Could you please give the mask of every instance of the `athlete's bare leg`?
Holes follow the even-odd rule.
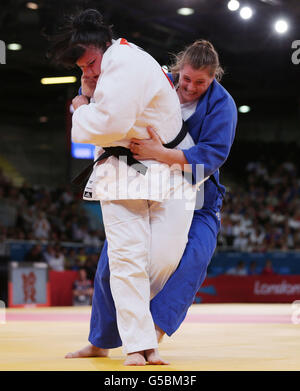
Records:
[[[155,324],[155,329],[157,337],[158,343],[162,342],[163,337],[165,333],[160,327]]]
[[[90,344],[79,350],[74,352],[70,352],[67,354],[66,354],[65,358],[74,358],[93,357],[107,357],[109,352],[109,349],[107,349],[99,348],[91,344]]]

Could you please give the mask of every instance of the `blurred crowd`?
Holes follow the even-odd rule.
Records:
[[[19,187],[15,186],[0,172],[0,200],[1,234],[9,239],[51,241],[54,242],[79,242],[85,245],[95,246],[99,246],[104,237],[104,230],[99,231],[91,230],[89,226],[89,220],[83,205],[80,193],[73,192],[68,186],[49,190],[44,187],[36,186],[31,187],[26,183]]]
[[[222,226],[218,241],[219,246],[237,251],[265,252],[272,250],[300,250],[300,180],[296,165],[292,162],[287,161],[279,164],[267,164],[260,161],[253,161],[246,164],[244,175],[245,180],[243,186],[233,185],[227,195],[222,211]]]
[[[58,242],[53,244],[47,244],[45,247],[41,244],[34,244],[31,248],[25,255],[24,262],[46,262],[50,270],[59,271],[69,270],[78,271],[85,268],[88,279],[93,280],[96,271],[101,248],[100,246],[97,252],[87,253],[84,247],[75,248],[67,246],[64,246]]]
[[[246,263],[242,260],[238,261],[236,265],[227,269],[225,273],[227,275],[239,276],[256,275],[268,276],[277,274],[274,269],[273,266],[271,259],[267,259],[263,268],[259,268],[255,260],[250,262],[248,268]]]
[[[229,170],[232,176],[231,184],[227,188],[226,198],[222,210],[222,226],[218,239],[218,249],[223,250],[253,252],[264,252],[274,250],[300,250],[300,179],[297,164],[297,149],[290,145],[282,146],[279,142],[276,148],[266,148],[266,144],[257,145],[253,148],[241,148],[239,143],[232,155]],[[26,256],[27,260],[42,257],[53,270],[79,269],[85,263],[90,277],[95,270],[101,247],[105,238],[104,229],[97,230],[92,229],[79,192],[75,192],[68,186],[52,189],[40,186],[30,186],[25,183],[21,187],[14,186],[0,170],[0,256],[4,249],[4,244],[7,239],[22,240],[34,240],[39,243]],[[86,254],[85,248],[89,246],[98,249],[92,254]],[[67,242],[76,244],[77,248],[66,248],[61,244]]]
[[[52,189],[37,186],[31,187],[25,183],[19,187],[15,186],[0,170],[0,256],[5,256],[5,241],[10,240],[25,240],[37,242],[25,255],[25,261],[46,261],[52,270],[78,270],[84,266],[90,279],[94,275],[105,236],[103,229],[96,230],[91,228],[88,216],[81,200],[81,194],[74,192],[68,187]],[[94,248],[96,252],[89,254],[85,251],[86,247]],[[69,245],[75,243],[75,248]],[[66,242],[69,246],[63,246]]]

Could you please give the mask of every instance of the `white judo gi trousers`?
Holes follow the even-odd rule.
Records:
[[[158,344],[154,325],[150,309],[150,301],[162,288],[177,267],[185,249],[188,239],[188,235],[194,211],[193,207],[186,210],[186,199],[170,199],[160,202],[141,199],[131,200],[101,201],[101,205],[108,246],[111,291],[116,307],[118,329],[123,343],[123,349],[126,354],[142,350],[157,348]]]

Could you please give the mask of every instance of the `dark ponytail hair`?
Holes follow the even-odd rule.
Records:
[[[88,9],[79,13],[80,14],[65,17],[63,26],[59,28],[57,33],[49,38],[50,43],[50,47],[47,53],[47,57],[51,60],[52,63],[69,68],[74,67],[78,59],[84,55],[86,48],[90,46],[93,46],[100,49],[104,52],[107,48],[107,44],[112,42],[112,31],[111,27],[104,23],[102,15],[96,9]]]

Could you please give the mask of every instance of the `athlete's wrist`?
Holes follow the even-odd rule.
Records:
[[[163,147],[163,148],[160,152],[160,161],[169,165],[170,166],[177,164],[175,165],[180,165],[183,171],[186,169],[186,165],[188,165],[188,162],[184,154],[181,150],[177,149],[170,149]]]
[[[169,149],[162,146],[162,147],[158,149],[155,159],[163,163],[169,164],[170,157],[169,154],[170,150]]]

